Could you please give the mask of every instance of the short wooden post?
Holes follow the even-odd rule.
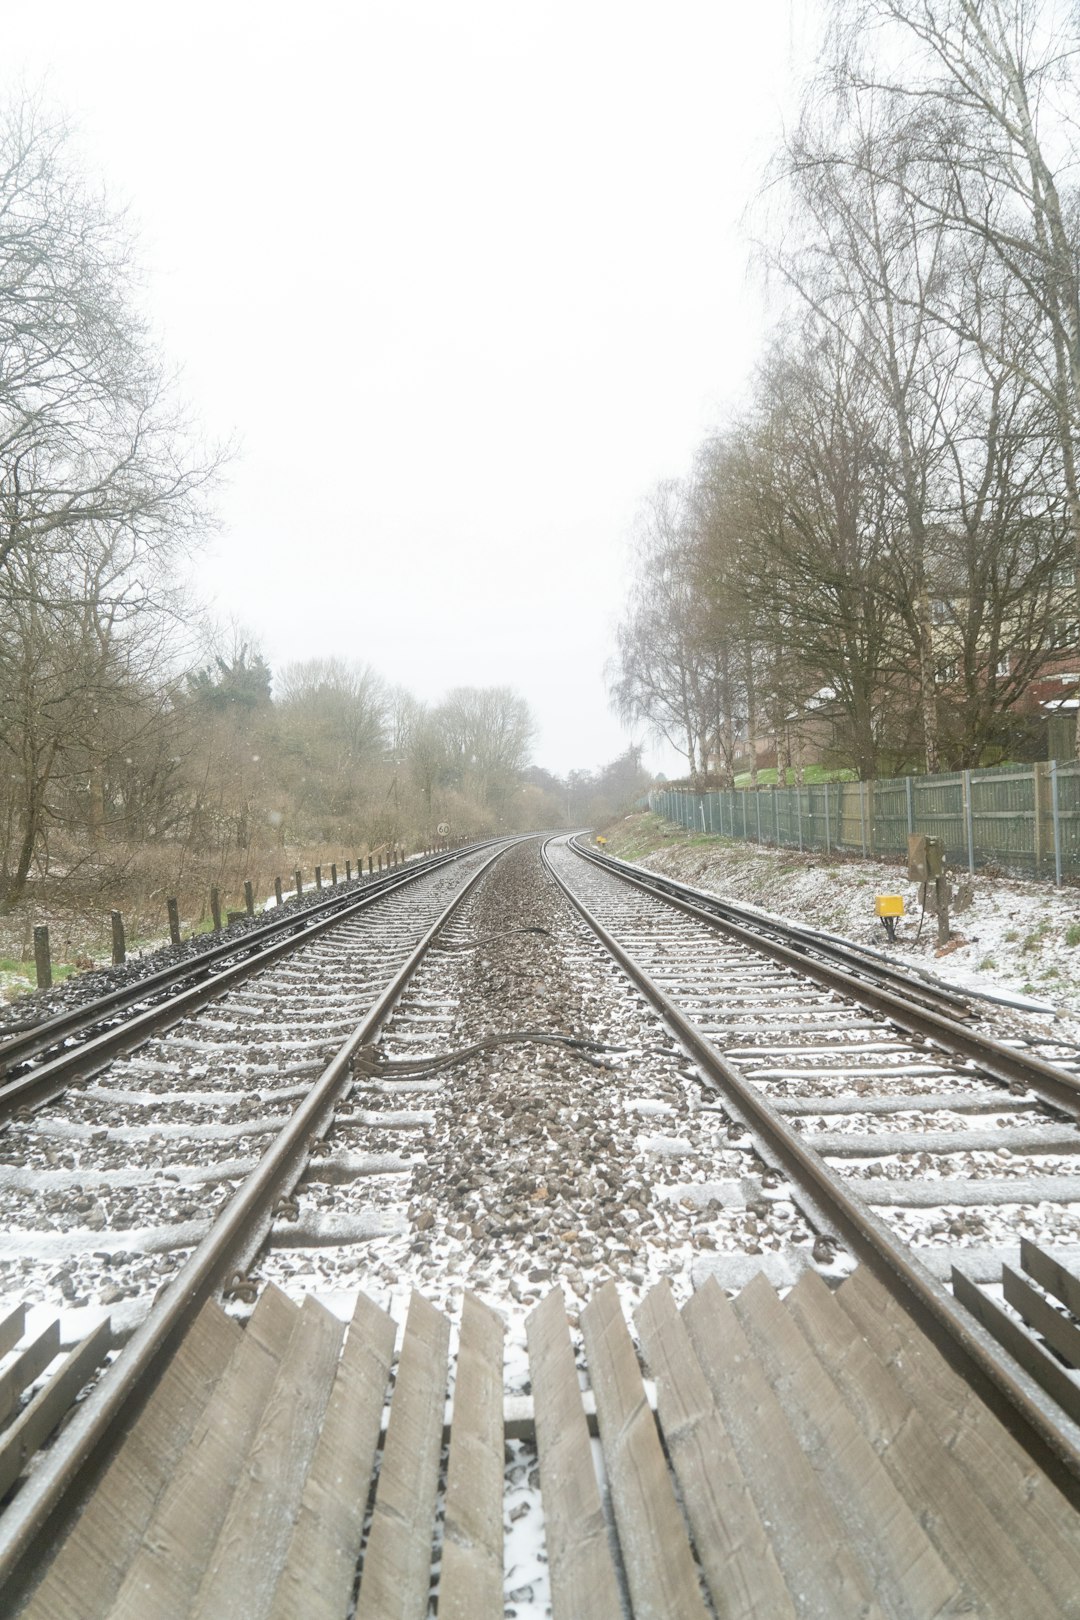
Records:
[[[949,910],[950,888],[948,877],[943,872],[935,878],[935,891],[937,918],[937,940],[940,947],[947,944],[950,937],[950,927]]]
[[[378,870],[381,875],[383,868],[383,858],[381,852],[378,856]]]
[[[119,911],[113,910],[111,914],[112,948],[112,959],[113,965],[123,965],[126,960],[126,950],[124,926],[122,916]]]
[[[170,939],[173,945],[177,945],[181,943],[178,903],[176,897],[172,897],[167,900],[167,905]]]
[[[218,886],[213,886],[210,892],[210,899],[214,932],[220,932],[222,928],[222,916]]]
[[[49,989],[52,985],[52,975],[48,925],[36,925],[33,931],[36,979],[37,989]]]
[[[282,881],[280,876],[276,876],[274,881],[276,905],[280,908],[283,904],[283,900]]]
[[[368,871],[369,875],[372,875],[374,870],[373,857],[369,854],[368,861]]]
[[[322,870],[320,865],[316,865],[315,870],[315,879],[317,892],[322,890]]]
[[[352,879],[352,865],[351,860],[346,859],[346,884],[350,883]]]
[[[337,875],[337,870],[336,863],[331,863],[331,885],[336,887],[338,882]]]
[[[295,885],[297,897],[301,897],[303,892],[302,877],[301,872],[298,868],[295,872]]]
[[[254,903],[253,886],[250,880],[245,880],[243,887],[244,891],[245,905],[246,912],[249,917],[254,917],[255,912]]]

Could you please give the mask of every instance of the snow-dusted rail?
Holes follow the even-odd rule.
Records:
[[[467,855],[450,868],[387,898],[373,927],[370,911],[290,957],[287,963],[216,1004],[213,1028],[197,1019],[189,1036],[170,1031],[167,1060],[140,1074],[143,1091],[118,1090],[120,1118],[134,1105],[149,1110],[147,1124],[114,1126],[126,1160],[135,1142],[142,1149],[141,1179],[109,1178],[109,1166],[82,1162],[109,1145],[110,1129],[96,1110],[110,1107],[109,1087],[99,1087],[89,1101],[97,1123],[40,1115],[14,1121],[4,1137],[10,1179],[18,1193],[28,1147],[49,1155],[48,1136],[79,1145],[70,1153],[81,1182],[93,1178],[104,1191],[142,1189],[150,1169],[174,1186],[166,1142],[195,1144],[199,1162],[188,1179],[211,1218],[167,1223],[161,1247],[168,1253],[168,1284],[147,1314],[146,1276],[136,1278],[137,1312],[143,1318],[116,1363],[83,1402],[58,1443],[45,1455],[0,1520],[0,1585],[44,1533],[53,1513],[103,1447],[111,1443],[133,1403],[157,1375],[206,1298],[227,1279],[243,1284],[242,1260],[260,1249],[276,1213],[283,1207],[351,1082],[353,1062],[380,1026],[447,920],[506,845]],[[236,1090],[272,1072],[296,1105],[288,1114],[233,1121],[225,1117],[237,1107]],[[88,1246],[78,1207],[75,1226],[59,1235],[61,1253],[115,1263],[113,1231],[130,1231],[131,1222],[101,1221]],[[26,1250],[49,1253],[49,1235],[8,1226],[8,1258],[28,1292]],[[312,1019],[302,1039],[273,1038],[274,1015],[305,1013]],[[257,1162],[205,1163],[207,1145],[256,1148]],[[200,1118],[193,1118],[193,1080],[201,1076],[217,1089],[231,1079],[231,1090],[208,1095]],[[179,1038],[193,1056],[182,1088],[172,1068]],[[137,1258],[154,1252],[153,1234],[144,1229],[127,1236]],[[319,1071],[296,1088],[288,1083],[314,1066]],[[225,1190],[207,1201],[205,1187],[216,1183]],[[153,1053],[123,1060],[154,1065]],[[239,1071],[227,1076],[224,1065],[239,1058]],[[166,1117],[179,1104],[180,1118]]]
[[[828,965],[815,961],[810,974],[778,956],[774,937],[763,954],[747,931],[687,910],[556,843],[547,848],[553,872],[718,1088],[718,1109],[743,1115],[760,1154],[782,1176],[781,1190],[839,1244],[839,1263],[865,1259],[900,1280],[908,1296],[929,1312],[982,1375],[991,1378],[1074,1470],[1080,1469],[1080,1428],[1056,1411],[1047,1417],[1045,1395],[944,1286],[957,1265],[970,1281],[999,1285],[1004,1264],[1016,1267],[1022,1237],[1075,1262],[1080,1256],[1080,1093],[1074,1051],[1057,1067],[1025,1050],[1023,1041],[983,1035],[936,1012],[896,1004],[896,992],[862,988],[843,972],[830,988]]]
[[[358,866],[357,879],[335,884],[305,902],[293,901],[258,921],[241,920],[223,935],[192,938],[179,947],[158,951],[145,962],[130,962],[122,971],[122,980],[105,991],[86,994],[81,977],[69,981],[49,999],[33,998],[26,1013],[16,1021],[12,1014],[0,1023],[0,1121],[59,1092],[71,1081],[84,1079],[109,1062],[112,1057],[217,998],[222,991],[288,955],[294,948],[458,860],[457,853],[441,853],[392,867],[377,877],[364,877]]]

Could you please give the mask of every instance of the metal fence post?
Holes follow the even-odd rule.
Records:
[[[973,875],[975,871],[974,830],[972,792],[972,775],[970,770],[963,770],[962,777],[967,847],[968,867],[969,873]]]
[[[1055,884],[1061,886],[1063,877],[1061,824],[1057,760],[1051,760],[1049,772],[1054,850]]]
[[[799,848],[801,853],[804,848],[802,818],[802,790],[801,786],[797,784],[795,790],[796,797],[797,825]]]
[[[780,827],[779,798],[778,789],[774,787],[773,793],[775,844],[779,849],[780,843]]]
[[[825,851],[827,854],[831,852],[831,845],[830,828],[828,782],[823,783],[824,803],[825,841]]]
[[[865,858],[867,854],[867,824],[866,801],[866,785],[865,781],[860,781],[860,811],[862,856]]]
[[[905,789],[907,820],[907,832],[909,837],[914,834],[914,815],[913,792],[913,783],[910,775],[905,778]]]
[[[757,841],[760,846],[762,842],[761,811],[760,788],[754,793],[756,809]]]

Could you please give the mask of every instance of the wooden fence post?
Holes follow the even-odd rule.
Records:
[[[301,872],[299,868],[295,872],[295,886],[297,898],[302,897],[303,889]]]
[[[112,948],[112,959],[113,965],[124,965],[126,958],[126,951],[124,925],[121,912],[114,910],[111,914]]]
[[[374,869],[373,858],[370,854],[368,857],[368,874],[372,876]]]
[[[52,985],[52,975],[48,925],[36,925],[33,931],[36,979],[37,989],[49,989]]]
[[[210,899],[214,932],[220,932],[222,928],[222,917],[218,886],[213,886],[210,892]]]
[[[254,917],[255,911],[254,904],[253,887],[250,880],[245,880],[244,885],[245,909],[249,917]]]
[[[347,859],[346,862],[346,884],[350,883],[352,879],[352,865],[351,860]]]
[[[283,900],[282,881],[280,876],[276,876],[274,882],[276,906],[280,908],[283,904]]]
[[[337,886],[338,880],[336,863],[331,863],[331,886]]]
[[[167,907],[170,937],[171,943],[178,946],[181,942],[178,903],[176,897],[172,897],[167,900]]]
[[[315,880],[317,892],[322,890],[322,869],[320,865],[316,865],[315,870]]]

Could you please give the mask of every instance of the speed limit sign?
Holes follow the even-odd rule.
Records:
[[[450,827],[448,823],[442,822],[438,824],[437,831],[439,835],[444,837],[448,835],[450,831]]]

